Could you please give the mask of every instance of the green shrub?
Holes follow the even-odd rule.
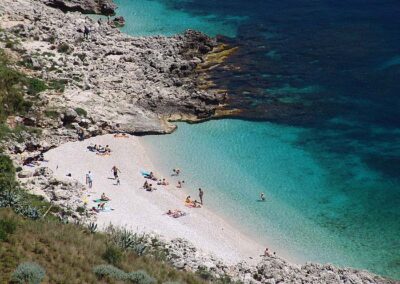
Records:
[[[27,91],[29,95],[35,95],[43,91],[44,91],[48,88],[46,84],[41,80],[34,78],[29,78],[28,81],[28,91]]]
[[[85,208],[80,206],[78,208],[77,206],[76,212],[77,212],[81,214],[85,212]]]
[[[14,272],[12,276],[12,281],[17,283],[26,284],[40,284],[43,280],[45,276],[45,270],[39,265],[33,262],[24,262],[19,265]]]
[[[15,169],[12,162],[10,158],[4,155],[0,155],[0,193],[7,190],[12,190],[15,185]]]
[[[66,85],[68,81],[65,79],[61,79],[57,80],[53,80],[49,82],[49,88],[62,92],[64,92],[65,86]]]
[[[57,50],[58,52],[63,53],[68,53],[73,49],[66,43],[60,43],[62,44],[58,45]]]
[[[56,40],[56,36],[54,35],[52,35],[48,37],[47,40],[49,43],[54,44]]]
[[[99,265],[95,267],[94,267],[93,271],[96,276],[101,279],[104,278],[108,277],[117,280],[126,280],[127,278],[127,274],[123,271],[119,269],[112,265]]]
[[[14,42],[12,41],[7,41],[5,45],[6,48],[8,48],[12,49],[14,46]]]
[[[122,258],[122,251],[117,247],[113,245],[108,245],[110,246],[107,246],[106,250],[103,255],[103,259],[105,260],[109,263],[114,265],[118,265],[120,262]]]
[[[200,266],[196,272],[197,275],[201,278],[207,281],[211,281],[213,278],[213,276],[206,267],[202,266]]]
[[[156,282],[156,280],[150,276],[144,271],[142,270],[138,270],[140,271],[131,272],[127,274],[127,278],[131,283],[138,284],[152,284]]]
[[[80,116],[82,116],[86,117],[87,115],[87,111],[82,108],[78,108],[80,107],[76,108],[75,109],[76,113]]]
[[[6,219],[4,220],[0,220],[0,241],[2,241],[7,240],[8,236],[16,231],[16,223],[14,220],[10,219]]]
[[[27,85],[27,80],[26,76],[16,70],[12,69],[9,65],[9,59],[4,50],[0,49],[0,123],[4,122],[9,115],[19,113],[23,113],[27,111],[31,108],[32,104],[23,98],[24,92],[23,88]]]
[[[57,111],[53,110],[45,110],[44,112],[45,116],[51,118],[55,119],[59,117],[59,113]]]

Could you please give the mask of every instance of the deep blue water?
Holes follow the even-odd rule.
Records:
[[[240,211],[239,223],[259,237],[277,247],[284,246],[289,252],[304,256],[310,260],[355,266],[400,279],[400,19],[400,2],[392,0],[334,1],[312,0],[255,0],[251,1],[191,0],[118,0],[119,12],[129,21],[123,31],[137,35],[174,34],[189,28],[199,29],[213,36],[220,34],[220,40],[239,47],[239,51],[223,65],[213,71],[212,77],[218,88],[228,89],[230,107],[244,110],[237,120],[216,121],[194,126],[181,125],[177,133],[166,137],[146,137],[155,151],[162,149],[168,152],[162,166],[169,169],[177,164],[184,165],[189,177],[196,179],[196,185],[206,186],[213,207],[230,216]],[[254,197],[262,191],[272,198],[274,204],[264,207],[254,206]],[[216,200],[229,200],[222,206]],[[225,176],[228,181],[221,181],[220,176]]]

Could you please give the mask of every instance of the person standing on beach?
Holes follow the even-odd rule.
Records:
[[[200,188],[199,187],[199,192],[200,204],[203,205],[203,197],[204,193],[202,189]]]
[[[87,178],[87,182],[89,186],[89,188],[92,188],[93,180],[93,176],[91,172],[92,171],[89,171],[86,177]]]
[[[111,170],[113,173],[115,181],[116,180],[118,179],[118,172],[122,172],[114,165]]]
[[[85,25],[84,28],[84,38],[88,39],[89,37],[90,30],[88,26]]]

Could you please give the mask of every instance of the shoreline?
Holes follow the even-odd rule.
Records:
[[[62,145],[45,153],[45,158],[50,161],[46,164],[54,173],[57,178],[65,178],[65,175],[71,173],[72,179],[76,179],[84,185],[85,173],[91,169],[94,176],[93,188],[86,190],[84,194],[89,202],[88,209],[95,205],[92,200],[100,197],[103,192],[112,199],[107,205],[116,210],[110,212],[102,212],[97,215],[97,222],[102,229],[111,224],[127,228],[140,233],[155,233],[169,240],[180,238],[186,239],[208,254],[214,255],[225,263],[232,266],[244,260],[250,264],[255,264],[261,260],[260,256],[265,248],[243,233],[220,216],[207,207],[201,208],[187,208],[183,203],[185,196],[184,191],[174,188],[172,183],[169,187],[157,186],[158,190],[149,193],[140,188],[145,180],[139,172],[143,169],[157,169],[146,153],[145,147],[138,137],[131,135],[129,139],[121,138],[115,138],[110,134],[95,137],[79,142],[70,142]],[[113,151],[111,156],[100,156],[85,149],[90,143],[104,145],[108,144]],[[121,186],[116,186],[111,178],[111,167],[115,164],[121,171]],[[176,219],[165,215],[165,211],[179,209],[189,214]],[[76,157],[80,157],[79,164]]]
[[[282,258],[294,265],[304,265],[307,261],[300,256],[291,254],[283,247],[277,247],[271,244],[272,242],[268,236],[260,237],[258,232],[249,230],[243,227],[236,221],[228,216],[222,214],[213,208],[206,205],[200,211],[208,211],[211,216],[218,219],[233,231],[237,232],[245,238],[257,244],[260,250],[250,257],[260,259],[259,257],[267,246],[271,254],[275,251],[277,256]],[[174,188],[178,179],[176,178],[172,179],[169,173],[167,173],[158,165],[154,163],[151,163],[153,171],[156,173],[161,174],[161,176],[169,181],[173,181],[173,183],[168,186],[174,196],[180,200],[184,200],[186,196],[191,195],[192,199],[198,199],[196,188],[193,188],[192,184],[184,174],[180,177],[185,180],[185,187],[181,189]],[[141,147],[145,152],[147,158],[153,162],[154,158],[148,152],[150,151],[149,147],[143,139],[139,136]],[[242,260],[249,261],[249,257],[242,257]],[[190,190],[193,194],[193,191],[196,191],[196,196],[192,195],[188,191]],[[164,159],[161,154],[159,159]],[[206,194],[206,199],[210,196]],[[155,153],[158,155],[161,153]]]

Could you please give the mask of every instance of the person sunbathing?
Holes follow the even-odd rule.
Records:
[[[104,150],[106,153],[111,153],[111,149],[110,149],[109,145],[105,145],[107,146],[104,148]]]
[[[152,192],[152,191],[156,189],[152,187],[152,184],[149,184],[146,189],[146,191]]]
[[[116,133],[118,134],[114,134],[114,138],[129,138],[129,136],[125,133]]]
[[[96,207],[92,207],[91,210],[91,211],[95,211],[93,212],[99,213],[100,212]]]
[[[174,211],[168,210],[166,214],[174,218],[178,218],[186,215],[186,213],[181,211],[182,210],[175,209]]]
[[[157,181],[157,179],[153,172],[149,172],[151,173],[147,176],[152,180]]]
[[[187,204],[191,204],[192,203],[191,196],[187,196],[185,202]]]
[[[169,183],[165,180],[167,179],[163,179],[161,184],[165,186],[169,185]]]
[[[92,152],[95,152],[96,150],[97,145],[89,144],[91,145],[87,146],[87,149]]]
[[[104,203],[99,203],[97,207],[98,210],[104,210],[105,208],[105,203],[103,202]]]
[[[101,198],[102,201],[110,201],[111,199],[104,194],[106,193],[102,193]]]

